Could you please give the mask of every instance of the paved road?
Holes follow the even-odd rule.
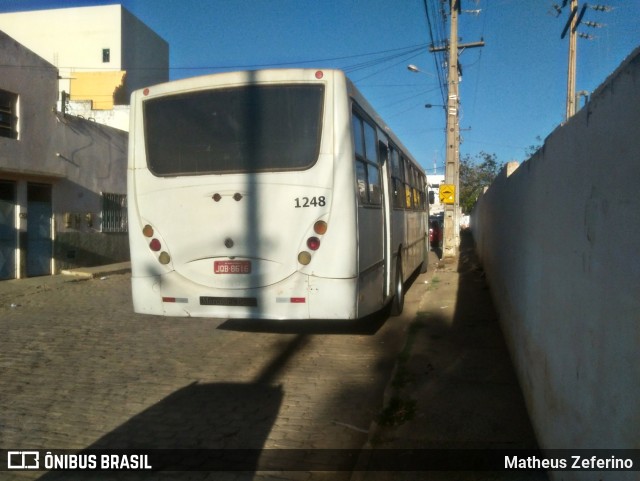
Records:
[[[367,439],[366,429],[382,407],[383,393],[407,329],[417,309],[422,292],[414,286],[408,293],[404,316],[387,319],[371,319],[365,324],[313,323],[289,323],[167,318],[137,315],[132,312],[129,275],[124,274],[80,281],[62,276],[0,282],[0,449],[80,449],[96,447],[123,448],[361,448]],[[259,479],[349,479],[349,473],[260,473]],[[1,479],[70,479],[66,476],[30,472],[4,472]],[[208,476],[192,473],[188,477],[195,479],[222,479],[220,472]],[[236,472],[228,479],[247,479]],[[415,285],[425,282],[419,277]]]

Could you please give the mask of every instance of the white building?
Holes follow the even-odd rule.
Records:
[[[430,204],[430,215],[439,214],[444,212],[444,204],[440,203],[439,192],[440,185],[445,183],[445,175],[427,175],[428,192],[434,192],[434,204]]]
[[[97,6],[16,12],[0,14],[0,29],[57,68],[60,76],[58,106],[62,98],[62,92],[66,93],[72,104],[64,107],[77,114],[128,131],[128,112],[103,112],[113,110],[115,105],[128,105],[131,92],[142,87],[167,81],[169,77],[169,47],[166,41],[120,5]],[[88,107],[85,102],[74,105],[74,101],[91,101]]]

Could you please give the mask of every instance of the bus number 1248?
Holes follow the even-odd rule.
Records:
[[[299,208],[314,207],[318,206],[323,207],[326,205],[326,199],[324,195],[319,197],[314,197],[310,198],[306,197],[298,198],[295,199],[295,208]]]

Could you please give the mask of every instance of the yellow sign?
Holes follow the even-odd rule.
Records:
[[[439,188],[439,194],[440,202],[444,204],[455,204],[455,184],[441,184]]]

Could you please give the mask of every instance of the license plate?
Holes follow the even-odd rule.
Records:
[[[220,297],[200,296],[200,305],[217,306],[242,307],[257,307],[257,298],[246,298],[224,297]]]
[[[245,260],[224,260],[220,261],[214,261],[214,274],[247,274],[251,273],[251,261]]]

